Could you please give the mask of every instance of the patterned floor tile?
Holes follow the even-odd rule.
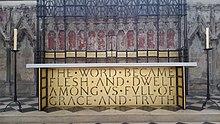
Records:
[[[121,124],[130,124],[128,122],[124,122]]]
[[[85,110],[85,108],[81,107],[73,107],[65,109],[71,112],[75,112]]]
[[[187,101],[186,103],[187,105],[191,105],[195,103],[193,102],[191,102]]]
[[[24,99],[20,99],[21,102],[25,102],[34,101],[34,99],[30,98],[26,98]]]
[[[106,107],[92,107],[88,109],[93,110],[98,112],[100,112],[110,109]]]
[[[47,112],[48,113],[57,111],[61,110],[63,110],[57,107],[51,107],[46,109],[45,108],[45,112]]]
[[[113,108],[116,110],[123,111],[124,112],[132,109],[132,107],[124,106],[120,106]]]
[[[159,123],[151,122],[148,124],[157,124]]]
[[[207,122],[202,123],[205,124],[214,124],[216,123]]]
[[[146,106],[142,106],[137,108],[138,109],[150,112],[156,110],[157,108],[156,107]]]
[[[188,123],[178,122],[175,124],[186,124]]]
[[[220,109],[220,107],[216,105],[213,105],[207,108],[211,109],[215,109],[213,110]]]
[[[30,103],[32,104],[27,104],[34,107],[36,107],[38,106],[38,103]]]
[[[16,109],[9,107],[5,110],[8,111],[16,110]],[[4,112],[5,108],[1,108],[0,111],[0,112]]]
[[[120,110],[118,111],[124,112],[128,111],[132,109],[136,109],[145,111],[150,112],[160,109],[162,110],[166,110],[167,112],[171,111],[173,112],[177,112],[180,110],[174,107],[152,107],[146,106],[136,107],[118,106],[120,107],[113,107],[110,109]],[[206,96],[187,96],[187,109],[197,112],[202,111],[201,106],[202,108],[202,105],[205,101],[206,100]],[[21,102],[22,108],[22,113],[30,112],[33,111],[37,111],[38,105],[38,98],[36,97],[28,97],[24,98],[19,98],[17,99]],[[72,112],[76,112],[81,111],[87,109],[92,110],[98,112],[102,112],[111,108],[106,107],[91,107],[87,108],[79,107],[72,107],[65,110]],[[2,97],[4,98],[0,98],[0,112],[3,111],[7,104],[8,104],[13,101],[13,98],[7,97]],[[218,110],[217,106],[215,104],[211,103],[208,102],[205,108],[205,109]],[[212,96],[212,98],[219,106],[220,104],[220,96]],[[48,113],[61,110],[62,109],[56,108],[49,108],[45,111]],[[7,111],[17,110],[18,107],[14,104],[8,107]]]
[[[193,100],[198,101],[205,99],[204,100],[206,99],[202,97],[203,98],[199,97],[200,98],[193,96],[189,97],[186,98]]]
[[[5,98],[7,99],[2,99],[1,101],[2,103],[7,102],[11,102],[13,100],[10,98]]]
[[[202,108],[197,106],[187,106],[186,108],[191,110],[198,111],[202,111]]]
[[[5,105],[8,105],[12,107],[15,107],[19,105],[14,102],[8,102],[8,104],[5,104]],[[24,103],[20,102],[21,105],[26,105]],[[9,104],[10,104],[10,105]]]
[[[197,102],[196,103],[202,104],[207,100],[205,99]]]
[[[181,108],[174,106],[164,106],[166,107],[161,107],[161,109],[165,109],[166,110],[175,112],[179,110]]]
[[[28,107],[30,108],[22,108],[22,113],[32,112],[33,111],[37,111],[37,109],[32,107]]]

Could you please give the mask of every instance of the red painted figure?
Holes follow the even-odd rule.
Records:
[[[65,32],[62,30],[61,30],[58,35],[59,41],[59,50],[65,50]]]
[[[134,49],[135,42],[135,38],[134,34],[135,36],[134,31],[131,30],[127,32],[127,49]]]
[[[154,31],[151,30],[147,32],[147,39],[148,49],[154,49],[155,47],[154,35]]]
[[[95,31],[90,31],[88,34],[88,50],[97,50],[95,49],[96,47],[96,39],[95,41],[96,36]]]
[[[98,34],[98,39],[97,37],[98,45],[98,50],[105,50],[105,43],[106,45],[105,40],[105,35],[104,31],[99,31]]]
[[[159,46],[160,48],[164,48],[164,35],[165,35],[164,31],[160,31],[159,34]]]
[[[116,50],[116,40],[115,31],[114,30],[110,30],[108,33],[108,41],[107,46],[108,44],[108,50]]]
[[[145,49],[145,35],[143,30],[140,30],[138,34],[138,49],[143,50]]]
[[[56,33],[54,31],[50,31],[48,34],[48,50],[56,50]]]
[[[70,31],[68,34],[69,50],[75,50],[76,48],[76,33],[74,31]]]
[[[79,32],[77,36],[78,48],[80,50],[85,50],[85,40],[84,31],[82,30],[80,31]]]
[[[174,40],[175,36],[175,32],[172,30],[168,30],[167,33],[167,48],[173,49],[174,47],[175,49],[175,42],[174,44],[175,41]]]
[[[118,46],[119,50],[125,50],[125,34],[123,30],[120,30],[118,33],[118,42],[119,42]]]

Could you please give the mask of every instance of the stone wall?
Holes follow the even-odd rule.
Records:
[[[34,63],[34,49],[36,45],[36,14],[35,1],[19,1],[11,3],[4,1],[0,1],[0,96],[7,96],[13,94],[14,62],[13,54],[10,50],[12,46],[13,32],[13,28],[18,28],[18,47],[19,51],[17,57],[17,68],[18,94],[28,96],[36,94],[36,85],[34,73],[34,69],[26,69],[25,65],[28,63]],[[215,4],[205,2],[203,3],[197,3],[190,1],[188,3],[188,33],[189,51],[189,55],[190,61],[197,62],[198,66],[195,68],[189,68],[189,94],[200,93],[205,93],[206,89],[206,55],[204,51],[205,41],[205,28],[210,26],[211,30],[211,45],[213,49],[210,53],[210,65],[211,83],[212,93],[219,93],[216,86],[220,83],[220,65],[218,62],[220,59],[220,46],[219,42],[220,24],[220,0],[218,5],[215,0]]]
[[[219,53],[220,45],[219,47],[220,19],[220,4],[211,4],[195,3],[197,4],[188,3],[188,33],[189,51],[189,55],[190,61],[194,61],[198,63],[198,67],[190,69],[189,78],[189,92],[192,93],[196,93],[203,92],[203,94],[206,90],[206,80],[207,76],[206,69],[206,55],[204,49],[203,51],[205,44],[205,29],[206,27],[210,27],[211,33],[211,46],[213,49],[210,53],[210,79],[212,91],[213,93],[217,93],[217,86],[220,82],[219,83],[220,77],[219,79],[220,74],[219,61]]]
[[[30,69],[26,69],[26,64],[29,63],[33,63],[34,61],[34,53],[33,48],[35,47],[36,31],[36,19],[35,6],[33,3],[26,5],[23,3],[22,5],[20,1],[19,3],[14,5],[9,2],[6,5],[7,2],[4,1],[0,3],[0,69],[0,96],[7,96],[13,94],[14,74],[14,53],[10,51],[11,47],[13,43],[13,30],[14,28],[18,28],[18,47],[19,51],[17,54],[17,84],[18,94],[21,95],[34,95],[36,94],[35,90],[36,82],[33,80],[35,79],[34,74],[34,70]],[[5,2],[4,4],[1,3]]]

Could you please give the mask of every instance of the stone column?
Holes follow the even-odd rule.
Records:
[[[210,63],[211,61],[210,65],[211,64],[210,68],[211,66],[210,71],[210,88],[211,94],[213,94],[217,93],[217,87],[216,89],[217,84],[217,80],[216,75],[217,77],[216,73],[217,75],[217,66],[218,62],[217,55],[218,54],[217,51],[217,39],[215,38],[211,40],[212,46],[210,46],[214,49],[210,52],[210,61],[211,59]]]
[[[7,80],[7,72],[6,57],[7,53],[6,52],[6,48],[4,44],[3,40],[0,40],[0,96],[5,96],[9,91],[8,89],[9,85],[7,85],[7,87],[6,88],[6,84],[8,84]]]

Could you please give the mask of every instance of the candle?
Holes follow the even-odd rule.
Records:
[[[210,48],[209,47],[209,28],[206,28],[206,49]]]
[[[14,29],[14,49],[12,50],[17,50],[17,29]]]

